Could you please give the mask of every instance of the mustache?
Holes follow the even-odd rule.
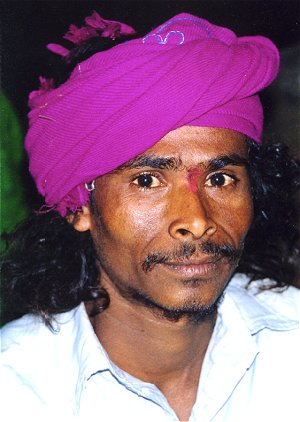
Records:
[[[189,259],[198,252],[211,256],[213,260],[218,260],[224,257],[230,264],[238,263],[242,253],[243,247],[237,248],[225,243],[221,244],[218,244],[208,241],[202,243],[197,245],[188,243],[183,244],[181,247],[171,252],[156,252],[150,253],[142,263],[142,267],[145,273],[147,273],[153,269],[155,265],[171,261],[176,261],[187,260]]]

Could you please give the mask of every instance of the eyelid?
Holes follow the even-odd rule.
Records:
[[[232,182],[230,183],[226,183],[223,185],[218,187],[224,187],[240,181],[240,179],[234,174],[230,174],[228,171],[224,170],[217,170],[219,171],[215,171],[209,174],[206,178],[204,185],[211,187],[217,187],[219,186],[208,185],[208,183],[213,176],[218,175],[222,175],[222,176],[230,178]]]
[[[161,179],[161,177],[156,171],[148,170],[142,170],[144,171],[140,171],[131,176],[131,179],[132,181],[138,178],[139,176],[144,175],[148,175],[158,178],[156,179]]]
[[[140,176],[144,175],[148,175],[152,177],[157,179],[159,182],[159,186],[149,187],[144,187],[140,186],[140,188],[144,190],[147,189],[152,189],[157,187],[162,186],[163,182],[162,183],[162,178],[160,174],[154,171],[148,170],[143,170],[145,171],[141,171],[137,174],[131,177],[131,183],[132,183],[138,186],[138,183],[134,183]]]
[[[230,177],[234,179],[238,179],[238,177],[235,170],[236,168],[234,170],[225,168],[220,169],[216,170],[215,170],[208,173],[206,179],[208,179],[214,175],[219,174],[221,174]]]

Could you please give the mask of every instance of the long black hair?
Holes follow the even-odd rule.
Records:
[[[3,323],[29,313],[39,314],[47,324],[51,325],[51,320],[55,314],[73,309],[83,301],[91,301],[93,313],[100,312],[109,305],[109,297],[99,284],[99,273],[93,241],[89,232],[79,232],[55,211],[42,214],[34,214],[7,237],[8,246],[2,260],[2,319]],[[249,171],[254,207],[254,220],[245,241],[245,247],[237,271],[249,275],[250,281],[268,278],[272,280],[267,288],[281,288],[296,283],[300,258],[296,195],[299,190],[300,180],[300,162],[290,156],[287,147],[281,144],[266,143],[260,146],[248,138],[249,160]],[[120,41],[97,38],[73,49],[67,59],[68,71],[59,81],[64,81],[76,63],[100,50],[108,49]]]
[[[99,284],[99,273],[93,241],[89,232],[79,232],[55,211],[42,214],[33,214],[29,219],[19,226],[15,232],[8,236],[8,248],[2,260],[2,279],[3,323],[27,313],[36,313],[41,315],[50,324],[53,315],[73,309],[83,301],[93,301],[93,312],[99,312],[109,304],[109,298]],[[300,163],[290,157],[287,147],[280,144],[268,144],[260,146],[248,139],[249,151],[249,170],[254,206],[254,220],[245,241],[245,247],[237,271],[249,275],[251,280],[270,278],[269,288],[284,287],[295,283],[300,258],[299,243],[299,233],[297,229],[297,206],[295,196],[300,184]]]

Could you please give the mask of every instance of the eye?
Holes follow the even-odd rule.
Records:
[[[142,188],[154,188],[158,187],[162,185],[161,182],[158,177],[150,173],[142,173],[134,179],[133,179],[132,183],[136,184],[137,185]]]
[[[208,178],[205,184],[206,186],[213,187],[222,187],[230,185],[234,183],[239,180],[234,176],[231,176],[224,173],[215,173]]]

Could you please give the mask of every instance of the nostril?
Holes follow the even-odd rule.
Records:
[[[185,236],[190,232],[188,230],[184,229],[178,229],[178,231],[181,235]]]

